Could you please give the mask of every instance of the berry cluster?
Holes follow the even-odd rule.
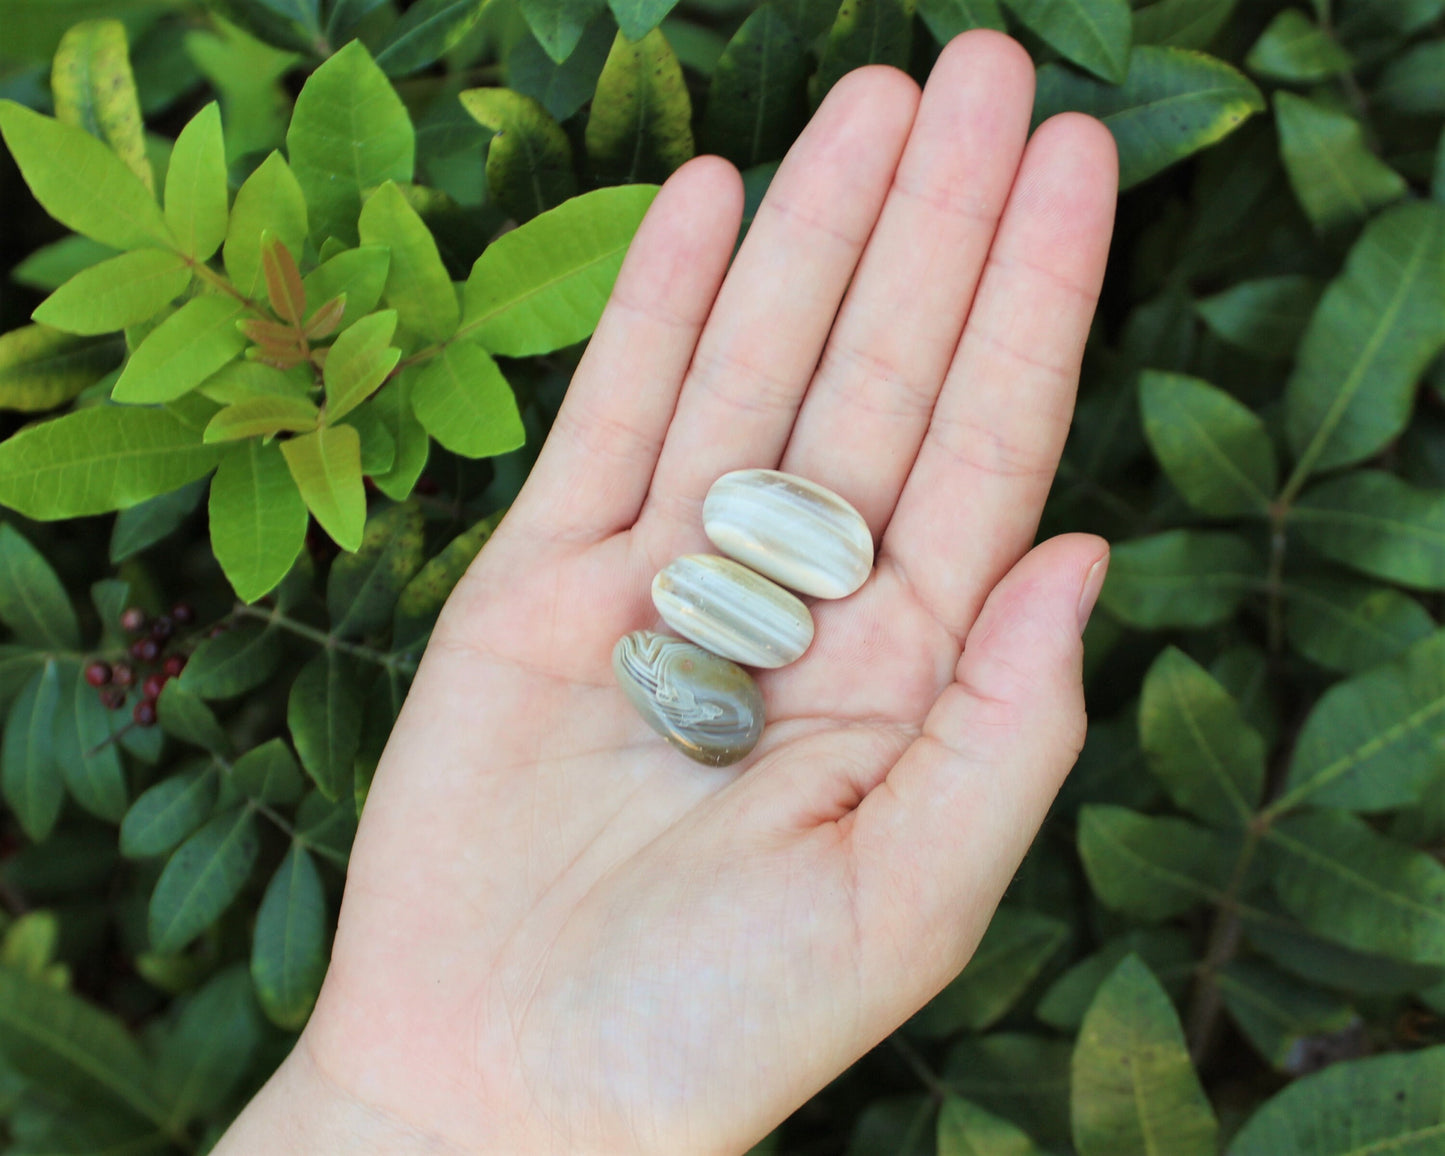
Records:
[[[176,628],[193,622],[194,612],[189,604],[182,602],[174,605],[168,614],[160,614],[151,619],[141,607],[131,606],[120,617],[120,625],[132,639],[128,648],[130,661],[93,661],[85,668],[84,677],[88,683],[99,690],[102,703],[111,710],[123,709],[132,689],[138,686],[141,696],[131,709],[135,725],[150,727],[158,721],[156,703],[167,681],[181,673],[187,662],[186,654],[167,650]]]

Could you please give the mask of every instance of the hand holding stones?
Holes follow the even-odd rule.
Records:
[[[692,642],[685,642],[648,631],[636,631],[620,639],[612,654],[613,669],[626,696],[652,728],[692,759],[715,767],[735,763],[750,753],[763,733],[763,701],[754,680],[738,663],[772,669],[797,661],[811,644],[815,627],[806,605],[782,586],[819,598],[843,598],[860,588],[873,568],[873,542],[865,520],[845,499],[811,481],[772,470],[751,469],[728,473],[712,485],[704,504],[704,530],[726,557],[704,554],[681,556],[658,573],[652,585],[653,601],[664,621]]]

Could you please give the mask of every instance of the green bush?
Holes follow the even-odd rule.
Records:
[[[1096,530],[1115,543],[1111,573],[1085,643],[1090,739],[1046,826],[968,969],[896,1036],[809,1104],[763,1147],[777,1153],[1319,1156],[1444,1151],[1445,957],[1445,228],[1445,0],[917,0],[641,0],[132,0],[0,0],[0,131],[35,203],[3,172],[11,242],[23,241],[0,347],[0,503],[0,622],[4,865],[0,865],[0,1112],[13,1153],[204,1151],[285,1054],[319,990],[352,833],[377,759],[441,603],[520,487],[656,183],[701,148],[742,167],[751,211],[810,109],[849,68],[882,60],[925,77],[941,43],[973,26],[1009,29],[1038,61],[1037,119],[1070,108],[1102,116],[1120,143],[1123,195],[1110,277],[1086,363],[1077,417],[1043,530]]]

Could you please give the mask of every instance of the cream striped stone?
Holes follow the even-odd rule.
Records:
[[[790,592],[739,563],[715,554],[680,556],[657,574],[652,585],[652,599],[663,620],[678,633],[719,656],[747,666],[775,669],[795,661],[806,651],[815,633],[812,617],[806,606]]]

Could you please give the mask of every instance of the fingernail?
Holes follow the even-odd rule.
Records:
[[[1107,553],[1095,562],[1089,571],[1083,584],[1077,609],[1079,630],[1081,635],[1087,625],[1100,593],[1108,570],[1109,554]]]

